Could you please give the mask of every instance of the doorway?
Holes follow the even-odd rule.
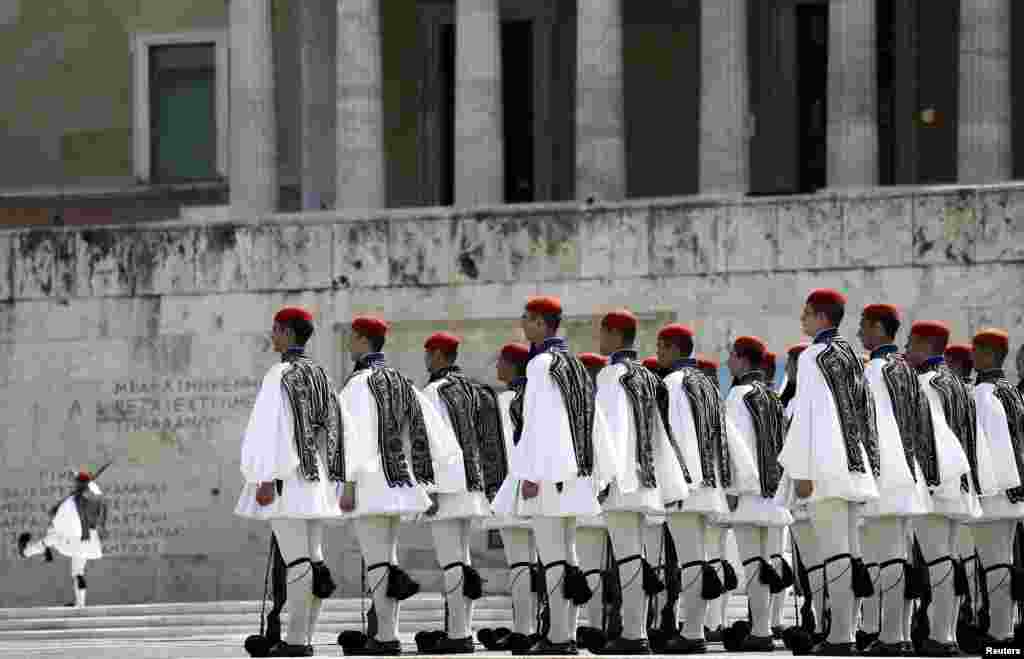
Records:
[[[796,6],[797,48],[798,143],[798,161],[799,193],[809,193],[827,186],[827,151],[828,45],[828,4],[808,4]]]
[[[501,30],[502,106],[504,153],[504,203],[528,203],[534,201],[536,188],[534,164],[535,141],[534,120],[534,23],[530,20],[502,21]],[[441,205],[452,205],[454,201],[455,168],[456,70],[456,50],[455,25],[448,23],[440,26],[442,109],[440,142],[442,146]]]

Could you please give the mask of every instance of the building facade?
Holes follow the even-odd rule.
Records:
[[[662,0],[657,2],[488,0],[232,0],[217,2],[139,0],[47,7],[27,1],[7,2],[0,22],[7,54],[0,76],[11,93],[0,109],[4,127],[0,144],[13,157],[0,164],[0,188],[5,222],[79,224],[166,218],[208,214],[244,217],[282,210],[363,209],[657,197],[699,194],[788,194],[864,186],[1010,181],[1024,156],[1012,125],[1024,67],[1010,67],[1024,12],[1007,0]],[[231,204],[231,211],[188,208]]]

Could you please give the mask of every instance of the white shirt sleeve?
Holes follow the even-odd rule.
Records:
[[[291,411],[282,389],[282,376],[291,365],[284,363],[273,366],[264,378],[243,437],[241,451],[241,471],[247,483],[259,483],[292,477],[300,463],[293,439],[294,433]]]

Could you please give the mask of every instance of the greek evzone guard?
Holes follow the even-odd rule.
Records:
[[[657,339],[659,361],[672,372],[664,379],[668,394],[668,419],[691,490],[687,499],[666,505],[667,523],[675,546],[680,568],[681,596],[684,624],[682,631],[666,641],[664,652],[677,654],[705,652],[706,642],[704,629],[708,603],[722,595],[727,586],[715,571],[715,564],[722,561],[718,540],[721,528],[715,525],[728,514],[725,494],[744,480],[750,480],[755,472],[750,452],[734,441],[734,432],[729,430],[718,388],[698,367],[692,356],[695,332],[686,325],[670,324],[660,329]]]
[[[968,385],[972,384],[972,373],[975,367],[974,362],[973,345],[966,343],[956,343],[954,344],[949,344],[944,351],[943,355],[950,370],[963,382]]]
[[[755,460],[757,480],[740,490],[737,508],[729,514],[736,537],[744,572],[746,593],[751,618],[748,636],[738,629],[726,636],[726,649],[737,651],[773,651],[774,645],[771,624],[771,596],[782,591],[792,583],[792,572],[781,560],[781,531],[793,521],[788,509],[773,500],[781,477],[777,459],[783,443],[785,428],[785,416],[781,403],[765,382],[762,367],[767,349],[760,337],[742,336],[735,340],[729,360],[729,368],[736,381],[726,400],[727,415],[732,424],[731,429],[744,444]]]
[[[611,614],[618,611],[617,592],[613,586],[618,583],[605,569],[614,559],[604,514],[576,517],[576,548],[578,564],[592,594],[585,607],[588,625],[579,626],[576,630],[577,645],[591,651],[597,651],[604,647],[610,636],[622,631],[613,628]],[[583,352],[576,355],[584,366],[594,385],[594,393],[596,398],[598,374],[610,363],[608,357],[597,353]],[[607,489],[598,495],[598,502],[602,503],[607,493]]]
[[[443,571],[448,623],[445,635],[421,646],[421,650],[437,654],[468,653],[475,651],[472,633],[473,602],[483,595],[481,576],[472,566],[470,552],[470,536],[476,526],[491,515],[490,502],[507,473],[503,432],[496,394],[491,388],[466,376],[456,364],[461,338],[447,332],[437,332],[428,337],[424,345],[426,367],[431,376],[423,392],[433,404],[441,420],[458,441],[462,451],[466,483],[466,491],[437,494],[437,508],[433,515],[424,518],[430,525],[438,561]]]
[[[332,382],[322,367],[305,354],[305,346],[314,330],[312,314],[303,308],[285,307],[274,316],[271,338],[273,350],[281,354],[281,361],[269,369],[262,382],[241,445],[241,469],[245,482],[234,513],[244,518],[268,520],[287,571],[288,628],[284,639],[272,647],[266,657],[313,656],[312,642],[323,601],[336,589],[323,555],[324,521],[340,517],[336,486],[346,479],[347,438],[352,423],[338,402]]]
[[[912,324],[905,357],[917,370],[928,409],[924,415],[925,427],[920,436],[918,460],[932,499],[932,513],[914,520],[915,533],[929,571],[931,590],[927,612],[929,636],[916,642],[915,653],[926,656],[950,656],[959,652],[954,634],[959,598],[967,594],[968,584],[962,563],[957,558],[958,541],[962,524],[981,516],[980,493],[995,493],[995,485],[987,442],[978,442],[978,427],[974,398],[963,381],[946,366],[943,354],[949,335],[949,329],[944,323],[936,321],[918,321]]]
[[[862,605],[861,648],[872,656],[901,656],[911,651],[908,622],[912,602],[922,595],[924,585],[911,565],[912,520],[931,512],[931,499],[917,457],[917,438],[921,430],[925,403],[915,371],[898,352],[895,340],[901,322],[899,309],[889,304],[870,304],[863,309],[858,334],[864,348],[871,353],[865,374],[874,399],[879,452],[880,472],[877,482],[880,497],[865,504],[861,511],[862,522],[860,534],[865,563],[871,575],[876,596],[865,599]]]
[[[800,355],[796,404],[784,446],[777,460],[784,470],[786,482],[776,495],[792,509],[806,504],[822,561],[817,565],[806,564],[808,570],[822,570],[829,593],[831,620],[828,637],[811,650],[818,655],[846,655],[856,652],[854,633],[855,598],[872,595],[870,578],[861,560],[855,505],[879,498],[874,476],[878,473],[877,431],[871,394],[865,380],[862,359],[837,331],[844,314],[846,299],[842,293],[829,289],[817,289],[808,296],[800,318],[804,334],[815,337],[813,344]],[[801,539],[794,524],[794,532],[799,547]]]
[[[400,655],[398,632],[400,602],[418,593],[420,586],[399,566],[398,558],[399,521],[438,511],[441,495],[466,492],[466,477],[462,451],[455,436],[444,423],[433,404],[410,380],[388,365],[383,350],[389,326],[378,317],[360,316],[352,319],[349,348],[355,367],[339,394],[342,406],[351,412],[352,432],[346,435],[348,477],[339,495],[344,520],[351,520],[366,566],[366,578],[377,622],[374,636],[343,631],[338,640],[346,655]]]
[[[50,510],[51,521],[43,538],[33,541],[27,531],[18,537],[18,553],[23,558],[44,554],[48,562],[53,560],[52,550],[56,549],[61,554],[71,558],[71,576],[74,582],[75,600],[67,605],[81,608],[86,605],[87,585],[85,572],[88,561],[103,558],[101,540],[106,534],[107,504],[93,474],[83,468],[76,474],[74,491]]]
[[[600,335],[601,352],[608,354],[610,363],[597,376],[597,406],[604,414],[608,432],[622,466],[602,505],[612,543],[621,590],[622,636],[607,643],[597,654],[647,654],[650,650],[647,635],[647,598],[657,590],[657,578],[644,553],[644,529],[647,515],[659,515],[665,511],[665,505],[683,501],[689,493],[682,454],[670,433],[668,392],[663,381],[641,365],[633,349],[638,323],[635,315],[626,309],[607,313],[601,322]]]
[[[501,630],[481,629],[477,637],[488,650],[520,652],[531,648],[537,641],[538,588],[534,577],[537,559],[537,549],[529,519],[495,514],[485,524],[486,528],[500,530],[509,572],[509,583],[513,604],[513,628],[505,633]],[[513,451],[514,426],[510,412],[513,400],[524,395],[526,366],[529,355],[529,346],[521,343],[509,343],[501,347],[496,366],[496,379],[508,388],[498,395],[505,446],[504,461],[506,468]]]
[[[1024,395],[1006,379],[1003,366],[1009,351],[1008,333],[1001,329],[987,329],[977,333],[973,339],[974,361],[977,372],[974,396],[981,433],[978,437],[987,439],[1001,493],[981,499],[982,515],[971,525],[987,592],[989,625],[981,644],[992,647],[1011,647],[1014,633],[1013,618],[1014,604],[1024,600],[1024,575],[1012,560],[1012,549],[1017,522],[1024,518],[1024,488],[1019,484],[1004,490],[1004,484],[1012,482],[1024,483]]]
[[[510,414],[516,427],[508,478],[494,500],[495,514],[531,518],[548,589],[550,625],[547,636],[523,654],[575,654],[576,607],[587,603],[591,593],[577,564],[575,542],[575,517],[601,514],[597,494],[616,474],[617,461],[608,439],[602,414],[595,409],[594,386],[580,361],[569,352],[566,341],[556,335],[561,319],[561,302],[554,297],[534,297],[527,302],[521,325],[525,336],[532,344],[524,395],[513,402]]]

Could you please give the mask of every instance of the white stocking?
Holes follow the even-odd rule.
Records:
[[[751,636],[764,637],[771,636],[770,619],[770,595],[769,586],[761,581],[761,564],[759,560],[749,560],[759,558],[768,561],[770,553],[767,544],[767,528],[742,525],[736,525],[734,529],[744,570],[745,582],[740,585],[745,587],[751,615]]]
[[[682,570],[680,601],[683,611],[683,622],[682,636],[691,640],[704,639],[704,625],[710,603],[701,596],[703,581],[703,562],[707,560],[705,544],[707,526],[704,516],[698,513],[682,512],[673,512],[668,515],[668,524],[675,546],[680,567],[692,563],[697,563]],[[717,599],[711,602],[717,604]]]
[[[629,640],[646,639],[647,597],[643,587],[643,565],[641,560],[633,560],[627,563],[620,563],[618,569],[622,590],[622,608],[623,638]],[[643,518],[640,513],[611,511],[606,513],[608,528],[617,561],[638,555],[643,556]]]
[[[861,629],[870,633],[879,633],[879,640],[884,643],[892,644],[909,640],[904,637],[904,624],[908,602],[904,596],[904,569],[902,563],[890,563],[883,570],[879,567],[888,561],[908,559],[907,532],[907,519],[900,517],[884,517],[880,518],[865,518],[861,531],[865,563],[876,565],[869,569],[875,589],[875,595],[864,600]],[[879,626],[879,605],[881,601],[881,626]]]
[[[575,517],[535,517],[532,522],[541,562],[546,566],[558,561],[564,561],[569,565],[577,565],[575,542]],[[550,612],[550,630],[547,639],[552,643],[564,643],[575,639],[575,628],[570,628],[571,615],[570,608],[574,608],[564,595],[563,588],[564,568],[560,565],[546,569],[546,579]]]
[[[463,563],[467,566],[471,565],[468,537],[469,519],[448,519],[436,521],[430,524],[439,564],[443,567],[456,563]],[[456,565],[444,571],[445,595],[449,613],[449,627],[447,631],[451,639],[463,639],[471,636],[472,601],[463,595],[463,571],[461,565]]]
[[[954,577],[953,566],[948,560],[929,567],[929,572],[932,588],[932,600],[928,610],[928,614],[931,639],[940,643],[952,643],[954,624],[958,603],[954,593]],[[915,519],[914,524],[924,560],[929,563],[936,559],[948,556],[956,557],[956,548],[958,525],[954,520],[936,515],[928,515]]]
[[[815,533],[810,521],[800,520],[793,523],[790,527],[790,532],[793,543],[797,546],[803,564],[807,570],[820,565],[823,559]],[[823,571],[819,569],[809,573],[808,578],[811,593],[804,593],[804,597],[810,597],[812,602],[812,609],[815,615],[815,632],[824,632],[824,602]]]
[[[509,577],[513,603],[513,631],[528,636],[536,632],[536,611],[537,601],[532,589],[531,568],[520,566],[510,571]],[[532,565],[536,563],[536,549],[530,529],[512,527],[501,529],[501,533],[507,564],[527,563]]]
[[[353,522],[364,560],[368,567],[377,563],[386,562],[397,566],[397,544],[399,517],[391,515],[376,515],[356,518]],[[388,570],[383,567],[367,571],[368,588],[371,589],[378,626],[376,640],[383,642],[396,641],[399,621],[399,602],[387,596]]]
[[[1004,568],[996,568],[985,573],[990,606],[990,618],[989,635],[1000,641],[1013,637],[1013,631],[1014,604],[1011,599],[1011,588],[1010,571]],[[1000,520],[975,524],[972,530],[983,568],[1012,563],[1012,546],[1016,520]]]
[[[586,606],[588,625],[597,628],[601,628],[603,617],[603,583],[600,572],[593,572],[597,570],[604,570],[607,559],[607,545],[608,533],[604,528],[594,527],[577,527],[576,532],[576,551],[579,561],[579,567],[587,575],[587,582],[594,594]],[[542,556],[542,560],[546,563],[551,561]],[[548,588],[552,588],[549,576]]]
[[[859,544],[854,515],[850,501],[834,498],[816,502],[811,505],[812,524],[824,560],[842,554],[859,555]],[[854,609],[855,601],[852,585],[852,562],[848,559],[838,559],[828,564],[825,569],[830,598],[831,626],[828,642],[832,644],[854,643]]]

